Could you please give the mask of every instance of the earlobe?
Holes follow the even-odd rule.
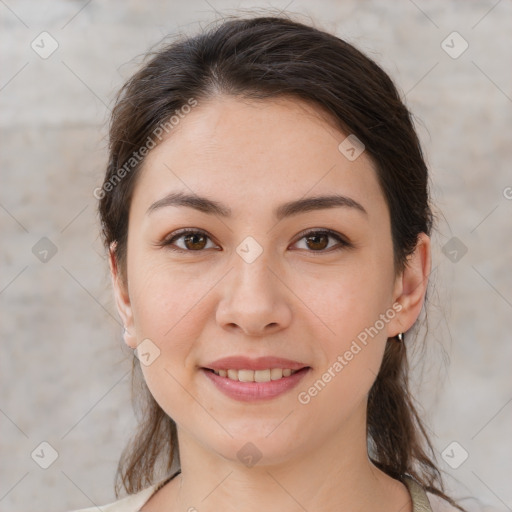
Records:
[[[423,304],[428,284],[428,280],[431,269],[431,256],[430,239],[428,235],[421,232],[418,236],[416,247],[414,251],[408,258],[406,266],[400,276],[398,276],[395,285],[395,303],[399,303],[401,307],[400,312],[388,326],[388,337],[393,337],[401,332],[405,332],[411,328],[420,314]]]
[[[124,341],[130,348],[135,349],[137,345],[131,304],[126,283],[124,281],[119,271],[116,253],[116,242],[114,242],[110,245],[109,252],[109,260],[112,283],[116,305],[119,314],[124,325],[123,334]]]

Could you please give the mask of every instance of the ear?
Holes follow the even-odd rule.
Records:
[[[416,247],[413,253],[408,257],[406,265],[402,273],[396,278],[393,295],[395,299],[393,303],[402,306],[398,313],[388,325],[388,337],[393,337],[410,329],[420,314],[423,304],[428,284],[428,280],[431,269],[431,250],[430,239],[426,233],[420,233],[418,236]]]
[[[112,282],[117,309],[124,325],[123,337],[125,342],[130,348],[135,349],[137,345],[132,310],[128,292],[128,288],[119,272],[118,264],[115,250],[116,242],[114,242],[110,245],[109,252],[109,259]]]

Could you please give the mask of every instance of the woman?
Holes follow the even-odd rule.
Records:
[[[137,355],[134,377],[141,372],[142,419],[139,430],[120,462],[118,476],[129,496],[101,510],[146,511],[274,510],[451,511],[462,508],[445,494],[433,451],[408,390],[406,347],[415,341],[407,335],[423,308],[431,266],[430,243],[432,220],[428,191],[428,171],[408,112],[387,73],[351,45],[332,35],[281,16],[246,19],[231,18],[197,36],[177,41],[153,53],[150,60],[122,87],[111,118],[109,163],[103,186],[96,191],[118,309],[125,326],[124,339]]]

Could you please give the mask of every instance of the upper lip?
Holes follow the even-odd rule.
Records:
[[[262,370],[276,368],[298,370],[308,366],[303,363],[283,358],[270,356],[256,358],[252,358],[241,356],[231,356],[222,358],[209,363],[204,368],[215,370],[228,369],[234,369],[239,370],[243,369],[252,370]]]

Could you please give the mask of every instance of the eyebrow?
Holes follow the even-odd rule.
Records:
[[[282,204],[273,211],[274,217],[278,220],[295,215],[311,211],[338,207],[351,208],[356,209],[367,216],[367,211],[360,203],[349,197],[338,194],[331,194],[290,201]],[[207,214],[216,215],[227,218],[232,216],[232,211],[229,207],[209,198],[180,192],[173,192],[156,201],[147,210],[146,214],[150,214],[156,210],[166,207],[173,206],[183,206],[193,208]]]

